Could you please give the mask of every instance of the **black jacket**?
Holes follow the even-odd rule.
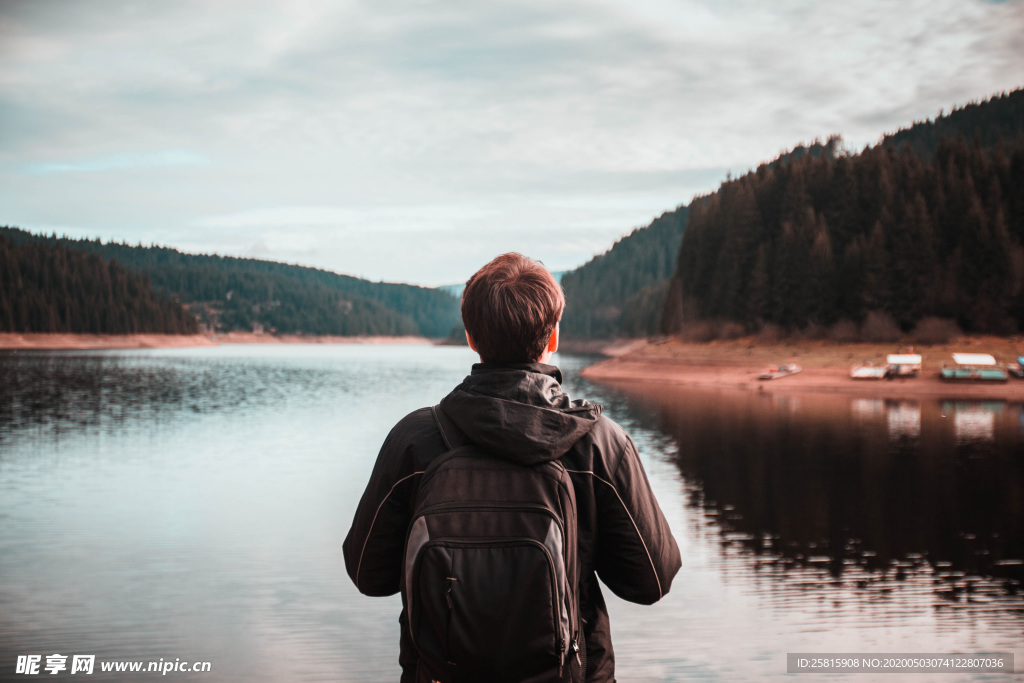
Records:
[[[579,525],[580,599],[587,649],[587,681],[614,682],[614,658],[607,612],[597,576],[621,599],[651,605],[667,593],[681,562],[678,547],[652,492],[633,443],[618,425],[601,415],[601,406],[582,400],[572,400],[560,389],[561,375],[556,367],[534,363],[514,365],[474,365],[471,374],[440,403],[442,411],[471,441],[495,454],[522,462],[559,459],[569,472],[575,486]],[[344,546],[347,571],[361,593],[384,597],[399,592],[405,538],[420,477],[431,461],[447,450],[428,407],[409,414],[395,426],[384,442]],[[409,639],[403,610],[400,660],[403,683],[416,683],[416,654]]]

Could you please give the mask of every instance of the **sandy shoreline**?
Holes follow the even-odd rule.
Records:
[[[0,350],[82,350],[160,348],[176,348],[233,344],[432,344],[431,340],[422,337],[404,336],[366,336],[362,337],[275,335],[234,332],[217,336],[144,334],[120,335],[25,333],[0,333]]]
[[[980,336],[945,345],[917,346],[913,350],[924,357],[922,373],[918,378],[891,380],[850,380],[849,367],[864,360],[883,364],[886,354],[908,351],[907,346],[896,344],[841,344],[813,341],[760,344],[748,339],[702,343],[685,343],[674,340],[658,343],[642,340],[624,340],[613,342],[588,342],[587,346],[573,351],[602,352],[610,358],[585,368],[581,374],[588,379],[619,384],[652,384],[735,389],[777,393],[829,393],[891,398],[964,398],[1024,401],[1024,381],[1012,378],[1006,383],[951,383],[938,380],[938,372],[954,351],[993,353],[1000,362],[1008,363],[1024,352],[1024,341]],[[119,335],[20,333],[0,333],[0,350],[78,350],[176,348],[238,344],[433,344],[431,339],[407,336],[341,337],[230,333],[216,336],[139,334]],[[794,362],[802,366],[801,373],[770,381],[759,381],[756,376],[768,366]]]
[[[915,345],[914,352],[923,355],[922,372],[918,378],[886,380],[853,380],[849,378],[850,367],[861,360],[882,363],[888,353],[907,352],[908,346],[895,344],[840,344],[811,341],[765,345],[743,340],[699,344],[674,341],[638,344],[625,353],[583,369],[582,375],[589,379],[616,384],[652,384],[734,389],[778,393],[828,393],[890,398],[946,398],[1024,400],[1024,381],[1012,377],[1005,383],[966,382],[962,383],[944,382],[937,377],[943,362],[950,362],[953,351],[992,353],[1002,363],[1012,362],[1018,354],[1024,354],[1024,343],[1001,338],[966,338],[958,343],[929,346]],[[802,366],[801,373],[769,381],[758,380],[756,376],[768,366],[793,362]]]

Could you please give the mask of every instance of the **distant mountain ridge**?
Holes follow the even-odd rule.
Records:
[[[184,253],[168,247],[133,245],[34,234],[17,228],[5,227],[0,232],[14,243],[45,243],[96,254],[107,260],[115,260],[130,271],[147,274],[156,290],[185,304],[210,331],[259,330],[293,333],[343,335],[419,335],[438,338],[447,336],[460,321],[457,300],[438,290],[410,285],[368,281],[319,269],[254,259]]]
[[[863,152],[801,157],[782,164],[773,162],[721,185],[718,190],[693,203],[662,317],[662,330],[692,334],[715,327],[751,333],[773,326],[786,332],[849,337],[855,333],[896,338],[926,322],[933,328],[940,322],[972,332],[1006,334],[1024,328],[1024,139],[1024,91],[1017,90],[891,134]]]
[[[669,279],[681,277],[682,242],[691,207],[721,202],[717,196],[738,179],[730,178],[717,190],[663,215],[645,227],[637,229],[617,242],[607,251],[565,275],[562,282],[569,303],[561,326],[567,338],[600,338],[653,335],[680,329],[678,290],[672,303],[665,303],[670,294]],[[1024,136],[1024,90],[1019,89],[959,107],[932,120],[919,122],[882,137],[873,149],[887,148],[899,153],[905,150],[926,161],[935,159],[943,139],[960,138],[997,156],[1009,152],[1000,148]],[[815,141],[809,145],[799,145],[747,175],[771,173],[786,174],[784,167],[817,164],[825,169],[858,155],[843,151],[840,136],[832,135],[825,142]],[[753,275],[754,260],[717,277],[737,282],[739,287]],[[1000,186],[1013,197],[1020,197],[1020,190],[1004,184]],[[864,194],[857,200],[877,205],[878,199]],[[1011,198],[1009,210],[1016,216],[1018,199]],[[702,262],[701,267],[716,273],[716,264]],[[774,198],[766,208],[777,207],[778,198]],[[685,267],[698,267],[693,261]],[[773,313],[763,319],[773,319]]]
[[[838,135],[792,150],[637,229],[577,269],[559,274],[568,303],[561,330],[567,339],[650,335],[681,330],[690,320],[715,319],[737,322],[750,332],[769,322],[790,329],[862,320],[869,313],[883,313],[905,330],[927,315],[953,317],[966,329],[996,331],[1024,328],[1024,142],[1024,89],[969,104],[887,135],[859,154],[842,150]],[[181,253],[175,249],[71,239],[0,227],[0,235],[12,244],[39,243],[92,253],[149,278],[155,291],[183,304],[210,330],[257,329],[314,334],[417,334],[438,338],[459,336],[461,284],[430,288],[364,280],[319,269],[254,259]]]

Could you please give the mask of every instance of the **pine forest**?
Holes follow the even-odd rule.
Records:
[[[179,304],[158,296],[146,276],[130,272],[115,261],[106,261],[97,255],[57,245],[28,242],[17,245],[0,233],[0,332],[85,333],[128,334],[139,333],[192,334],[198,331],[196,319]]]
[[[132,245],[40,235],[9,227],[0,230],[12,243],[43,244],[92,254],[99,258],[115,261],[151,280],[154,289],[165,298],[182,301],[207,332],[252,331],[298,334],[351,336],[368,335],[417,335],[443,338],[459,321],[458,302],[448,294],[437,290],[409,285],[371,282],[318,269],[266,261],[209,255],[191,255],[167,247]]]
[[[959,110],[936,123],[920,124],[858,154],[836,152],[790,159],[786,164],[765,164],[753,172],[723,184],[716,193],[693,201],[661,324],[667,332],[685,332],[708,322],[727,322],[749,333],[771,325],[787,332],[855,328],[871,318],[909,332],[924,321],[946,320],[967,332],[1004,334],[1024,329],[1024,96],[1020,91]],[[995,137],[979,132],[994,127],[1006,134]],[[936,139],[935,130],[949,133]]]

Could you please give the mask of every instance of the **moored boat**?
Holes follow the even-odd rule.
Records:
[[[1016,378],[1024,379],[1024,356],[1018,356],[1016,360],[1016,364],[1011,364],[1007,367],[1007,371]]]
[[[1007,372],[998,365],[994,357],[990,354],[970,353],[953,353],[955,366],[944,365],[940,371],[940,379],[952,381],[997,381],[1004,382],[1008,380]]]
[[[856,365],[851,368],[850,375],[851,379],[868,380],[883,379],[889,374],[889,370],[888,366],[876,365],[870,362],[864,362]]]
[[[920,373],[922,362],[922,356],[919,354],[888,354],[887,359],[888,377],[915,377]]]

